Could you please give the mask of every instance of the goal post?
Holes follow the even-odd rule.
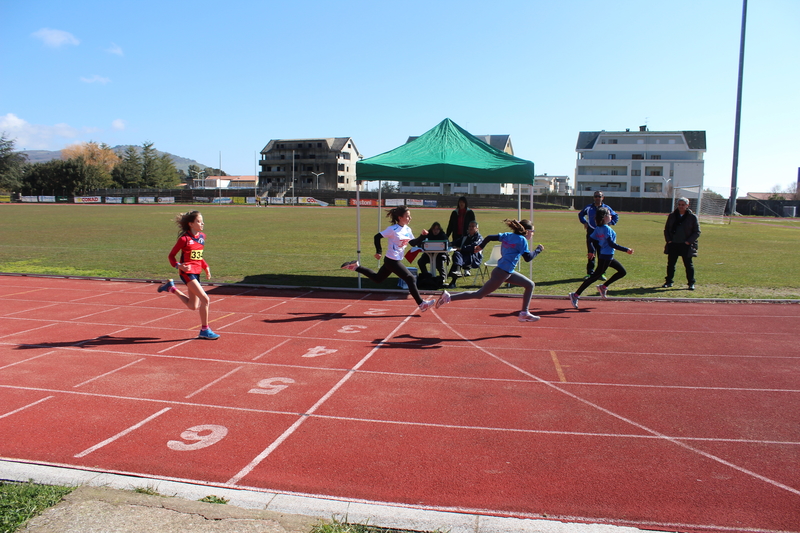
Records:
[[[685,186],[673,188],[672,210],[676,209],[677,205],[677,200],[682,197],[689,199],[690,207],[695,213],[701,223],[725,224],[725,212],[728,202],[726,199],[715,193],[703,190],[702,184],[701,185]]]

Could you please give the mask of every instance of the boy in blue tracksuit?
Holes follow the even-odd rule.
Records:
[[[635,250],[621,246],[616,243],[616,233],[610,226],[612,216],[609,209],[601,207],[596,210],[595,219],[596,227],[590,236],[593,242],[593,248],[598,249],[598,266],[592,275],[585,279],[576,292],[568,294],[574,308],[578,309],[578,300],[583,291],[596,281],[600,280],[609,266],[617,271],[606,283],[597,286],[602,298],[607,299],[608,286],[626,275],[626,269],[614,257],[615,250],[623,251],[629,254],[633,254]]]

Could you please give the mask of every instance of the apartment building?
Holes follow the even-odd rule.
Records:
[[[562,195],[570,195],[572,190],[569,183],[570,178],[567,176],[549,176],[547,173],[534,176],[533,195],[540,195],[555,194]],[[530,195],[530,186],[523,184],[513,184],[513,194],[518,195],[518,188],[521,188],[521,192],[522,196],[526,196]]]
[[[351,191],[356,189],[356,162],[362,157],[351,137],[337,138],[273,139],[262,149],[259,164],[259,190],[271,195],[293,194],[293,187],[297,189],[318,189]]]
[[[703,186],[704,172],[703,154],[706,150],[706,131],[649,131],[646,126],[641,126],[638,131],[613,132],[609,131],[580,132],[576,146],[577,158],[575,173],[575,195],[588,195],[597,190],[603,191],[607,196],[654,197],[670,196],[674,187]]]
[[[477,183],[455,182],[450,183],[400,182],[399,193],[428,193],[448,195],[487,194],[485,195],[514,194],[514,184]],[[513,148],[509,135],[475,135],[475,137],[495,148],[514,156]],[[418,138],[416,135],[408,138],[406,144]]]

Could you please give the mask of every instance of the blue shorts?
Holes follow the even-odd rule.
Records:
[[[197,280],[199,283],[200,279],[200,275],[198,274],[190,274],[192,273],[181,272],[180,277],[184,284],[188,285],[192,280]]]

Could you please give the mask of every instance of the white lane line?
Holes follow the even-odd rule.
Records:
[[[134,365],[142,361],[146,360],[146,358],[141,358],[136,361],[130,363],[100,375],[96,376],[76,385],[73,386],[73,388],[77,388],[96,380],[97,380],[115,373],[129,367]]]
[[[43,357],[56,352],[56,350],[53,350],[27,359],[22,360],[0,367],[0,370],[2,370],[16,365],[23,364],[30,361]]]
[[[434,313],[444,326],[470,344],[500,362],[540,383],[544,384],[561,393],[592,408],[624,422],[650,434],[665,440],[687,450],[729,467],[740,472],[760,480],[775,487],[780,488],[800,497],[800,490],[794,488],[732,463],[714,455],[689,445],[673,437],[668,436],[624,416],[614,412],[564,389],[562,384],[558,384],[547,381],[507,361],[487,350],[479,346],[454,329],[438,315]]]
[[[281,435],[238,473],[229,480],[225,485],[235,485],[255,468],[297,430],[308,418],[352,377],[358,369],[362,366],[408,322],[416,313],[407,316],[399,325],[398,325],[352,368],[321,398]]]
[[[293,338],[287,338],[287,339],[274,346],[261,354],[252,359],[252,361],[255,361],[268,354],[272,351],[289,342]]]
[[[81,458],[107,445],[132,432],[171,409],[171,407],[167,407],[136,424],[109,438],[96,445],[89,448],[78,454],[74,455],[74,458]]]
[[[245,366],[239,366],[226,374],[195,391],[184,397],[188,399],[218,383],[240,370]]]
[[[32,403],[9,412],[0,415],[0,419],[17,413],[50,399],[55,397],[51,395],[36,401]]]

